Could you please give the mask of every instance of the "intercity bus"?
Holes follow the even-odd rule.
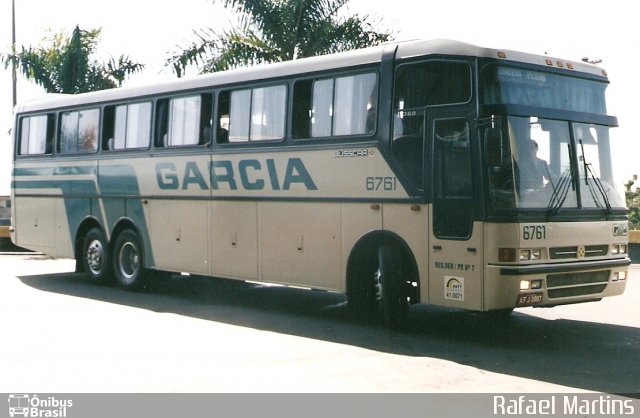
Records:
[[[18,106],[15,112],[15,151],[12,184],[12,242],[57,257],[76,258],[77,268],[96,281],[135,290],[149,286],[160,271],[280,284],[344,293],[352,310],[394,326],[405,321],[410,305],[418,303],[480,311],[510,312],[516,307],[542,307],[592,301],[623,293],[629,264],[627,215],[622,190],[614,181],[610,131],[618,121],[606,111],[607,72],[588,63],[480,47],[448,40],[399,42],[355,51],[205,75],[142,87],[123,88],[70,96],[56,95]]]

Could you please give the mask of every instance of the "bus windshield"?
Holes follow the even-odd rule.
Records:
[[[495,209],[520,208],[547,209],[550,215],[564,209],[610,209],[624,207],[623,193],[615,187],[610,150],[609,128],[618,124],[614,117],[607,116],[605,94],[608,83],[604,78],[582,75],[571,75],[523,67],[510,66],[502,63],[488,63],[482,70],[481,100],[490,114],[490,127],[485,130],[485,144],[488,161],[490,199]]]
[[[625,207],[623,196],[614,185],[609,144],[609,127],[599,125],[521,116],[494,117],[494,125],[501,128],[486,128],[485,141],[487,151],[491,200],[496,209],[516,208],[545,208],[554,213],[563,208],[606,209]]]

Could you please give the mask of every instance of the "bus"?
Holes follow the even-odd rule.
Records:
[[[55,95],[17,106],[15,113],[11,238],[16,245],[58,257],[76,258],[78,269],[95,281],[137,291],[158,279],[154,272],[170,272],[295,286],[344,293],[351,311],[392,326],[404,323],[413,303],[480,311],[510,312],[519,307],[544,307],[598,300],[624,292],[629,264],[627,214],[621,187],[614,181],[610,134],[618,119],[607,113],[605,92],[609,83],[606,71],[588,63],[480,47],[451,40],[396,42],[359,50],[192,77],[144,87],[129,87],[69,96]]]

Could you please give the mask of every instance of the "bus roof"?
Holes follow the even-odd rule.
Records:
[[[494,58],[558,68],[600,76],[606,76],[606,72],[596,65],[513,51],[492,49],[452,40],[437,39],[435,40],[418,40],[388,43],[373,47],[333,54],[277,63],[257,65],[252,67],[219,72],[182,78],[165,82],[156,82],[152,84],[104,90],[76,95],[52,94],[20,104],[16,108],[15,113],[20,113],[95,103],[166,94],[178,91],[187,91],[246,82],[322,72],[338,68],[351,68],[375,64],[381,62],[384,52],[395,50],[395,58],[399,60],[431,55],[452,55]]]

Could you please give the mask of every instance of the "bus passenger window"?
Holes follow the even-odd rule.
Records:
[[[60,128],[60,136],[59,151],[62,153],[85,153],[97,151],[98,133],[100,114],[99,109],[86,110],[67,112],[62,113]]]
[[[374,133],[375,125],[375,110],[377,106],[377,98],[376,75],[372,73],[353,76],[337,78],[335,85],[333,134],[337,136],[346,135],[369,135]]]
[[[55,121],[55,117],[52,113],[48,115],[43,115],[26,117],[22,118],[21,122],[19,138],[20,142],[19,147],[19,155],[26,155],[51,154],[53,150],[53,136]]]
[[[335,136],[360,135],[370,135],[375,132],[377,112],[377,78],[375,73],[354,75],[314,81],[312,96],[312,106],[310,111],[311,125],[311,137],[316,138]]]
[[[199,141],[200,111],[201,101],[200,96],[193,96],[184,98],[172,99],[169,104],[169,125],[167,141],[165,145],[171,147],[189,145],[197,145]]]
[[[107,106],[104,113],[103,136],[103,144],[102,146],[104,150],[114,150],[148,148],[150,140],[151,124],[151,109],[152,107],[150,102],[127,104],[112,106]]]
[[[243,142],[249,140],[251,95],[251,90],[241,90],[232,92],[230,104],[229,125],[229,142]]]
[[[237,90],[230,92],[220,93],[219,104],[217,143],[229,143],[256,141],[277,140],[283,139],[285,134],[285,125],[287,90],[285,85],[278,85],[260,88]]]
[[[201,145],[205,145],[209,143],[211,135],[212,94],[200,94],[191,96],[160,100],[157,105],[157,127],[156,146],[161,147],[175,147]]]

